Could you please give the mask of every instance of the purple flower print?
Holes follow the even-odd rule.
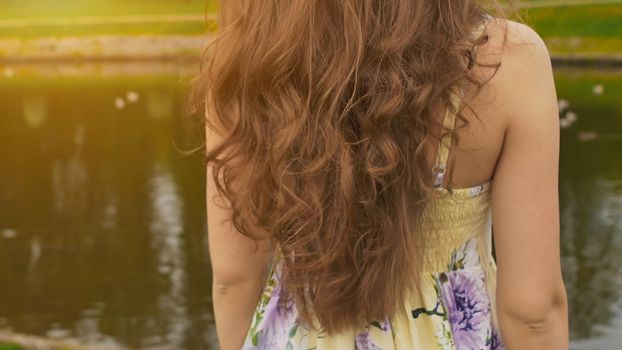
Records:
[[[262,318],[257,326],[256,343],[254,346],[252,337],[247,338],[242,350],[268,349],[285,349],[286,345],[297,328],[297,313],[293,301],[289,301],[283,305],[279,302],[283,296],[283,291],[278,276],[278,265],[276,274],[275,272],[276,283],[269,300],[263,309]]]
[[[381,348],[374,344],[370,337],[370,330],[372,326],[380,330],[384,333],[391,331],[391,324],[388,319],[381,322],[377,321],[373,321],[368,324],[365,330],[359,333],[355,338],[355,350],[381,350]]]
[[[485,288],[483,271],[480,269],[467,269],[441,273],[438,277],[439,287],[451,327],[455,345],[458,350],[469,349],[481,349],[485,348],[488,335],[490,331],[490,317],[491,305]]]
[[[371,340],[369,334],[369,329],[366,330],[358,334],[355,338],[355,350],[382,350],[382,349],[375,345]]]
[[[486,344],[492,350],[505,350],[505,347],[503,343],[499,334],[493,326],[492,330],[492,334],[490,338],[488,340]]]

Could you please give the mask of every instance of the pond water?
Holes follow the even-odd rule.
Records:
[[[201,126],[194,120],[181,115],[187,81],[196,69],[192,64],[114,64],[23,66],[0,67],[0,165],[0,329],[61,339],[76,339],[89,344],[147,349],[216,349],[215,333],[211,311],[209,258],[207,254],[203,171],[200,155],[183,155],[180,149],[189,149],[201,143]],[[563,108],[561,139],[560,199],[563,265],[570,300],[572,349],[611,349],[622,341],[622,97],[622,72],[557,70],[558,93]]]

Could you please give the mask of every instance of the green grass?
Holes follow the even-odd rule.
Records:
[[[552,54],[580,53],[590,55],[607,54],[622,54],[622,3],[618,4],[586,5],[527,8],[523,11],[523,19],[537,31],[546,41]],[[52,1],[30,0],[0,0],[0,20],[51,18],[91,17],[156,15],[177,14],[191,14],[200,15],[206,13],[214,14],[217,9],[217,0],[58,0]],[[197,19],[189,21],[169,22],[113,23],[75,25],[69,20],[67,25],[49,25],[5,27],[0,26],[0,38],[34,38],[44,36],[58,37],[92,35],[164,35],[168,34],[189,35],[199,35],[215,28],[214,20]],[[546,0],[531,0],[532,3]]]
[[[545,8],[534,8],[526,10],[526,19],[528,23],[533,25],[542,36],[547,37],[557,36],[558,37],[577,37],[610,38],[618,36],[622,36],[622,4],[616,5],[590,5],[572,6]]]
[[[25,39],[43,37],[63,37],[86,36],[109,35],[196,35],[206,33],[214,28],[210,26],[216,22],[212,21],[202,21],[195,21],[169,22],[161,23],[156,22],[146,23],[124,23],[120,24],[116,23],[88,25],[58,25],[8,28],[0,28],[0,38],[16,38]]]
[[[58,37],[94,35],[163,35],[170,34],[183,35],[202,34],[213,28],[214,20],[204,20],[202,15],[215,13],[217,9],[217,4],[215,0],[68,0],[43,1],[39,0],[0,0],[0,38],[17,38]],[[173,22],[164,22],[156,20],[137,23],[116,23],[114,18],[108,23],[86,24],[77,24],[72,22],[72,18],[89,18],[106,19],[106,17],[176,15],[197,15],[198,19],[194,20]],[[59,24],[55,23],[47,25],[28,25],[28,21],[36,21],[49,18],[60,18],[67,19],[66,23]],[[23,19],[22,25],[16,26],[1,26],[3,20],[15,21]]]
[[[30,0],[0,0],[0,19],[33,18],[61,17],[135,15],[197,13],[212,12],[216,10],[216,0],[210,0],[56,0],[52,1]]]
[[[25,348],[20,345],[13,343],[8,343],[0,342],[0,350],[25,350]]]
[[[534,8],[526,9],[523,16],[525,21],[535,29],[546,41],[550,51],[555,54],[577,53],[584,54],[622,54],[622,4],[611,4],[607,5],[586,5]]]

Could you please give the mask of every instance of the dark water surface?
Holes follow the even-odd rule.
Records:
[[[57,338],[76,337],[88,342],[149,348],[205,349],[214,337],[210,299],[210,270],[206,247],[203,173],[200,157],[185,157],[175,148],[188,148],[199,143],[200,128],[194,121],[181,117],[184,78],[189,69],[182,67],[79,67],[77,75],[67,67],[60,67],[63,77],[17,68],[12,78],[2,80],[0,91],[2,115],[0,119],[0,165],[0,327]]]
[[[0,242],[0,329],[55,338],[78,339],[90,344],[149,349],[216,349],[210,298],[210,272],[205,233],[204,178],[200,156],[182,156],[175,146],[186,149],[201,143],[201,130],[196,121],[180,116],[186,78],[194,72],[194,66],[137,64],[133,65],[42,66],[0,66]],[[563,263],[570,301],[573,349],[616,349],[622,338],[622,72],[557,71],[558,96],[570,104],[562,113],[565,128],[561,132],[560,192]]]
[[[572,119],[570,113],[576,113],[576,122],[561,131],[560,177],[561,253],[570,306],[572,349],[619,349],[622,342],[622,71],[578,71],[556,70],[556,78],[559,98],[569,101],[569,107],[561,111],[562,121]]]

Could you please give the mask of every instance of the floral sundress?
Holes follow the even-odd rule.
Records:
[[[282,269],[282,260],[278,259],[272,264],[262,296],[257,306],[243,346],[244,350],[266,349],[285,350],[366,350],[370,349],[397,350],[460,350],[505,349],[498,324],[495,305],[496,265],[492,255],[492,213],[490,205],[491,180],[476,186],[449,190],[442,186],[451,140],[444,136],[439,145],[435,166],[435,187],[444,195],[431,198],[422,215],[419,231],[423,246],[423,259],[419,265],[423,272],[417,295],[413,295],[404,301],[402,310],[387,319],[372,322],[362,329],[353,329],[329,335],[320,330],[308,329],[297,322],[297,312],[293,301],[286,305],[279,303],[282,291],[279,277]],[[456,118],[450,107],[446,112],[443,122],[445,127],[453,127]],[[451,103],[458,104],[459,100],[454,93]]]
[[[491,250],[491,213],[489,203],[490,181],[478,186],[453,190],[451,196],[436,201],[426,213],[429,218],[436,216],[437,220],[428,219],[426,225],[431,237],[423,264],[429,272],[423,273],[418,295],[413,296],[404,302],[403,310],[389,319],[372,322],[362,329],[355,329],[329,336],[320,331],[308,329],[297,323],[297,311],[292,302],[283,306],[278,306],[282,290],[278,279],[282,264],[277,261],[271,269],[260,301],[257,306],[243,348],[245,350],[263,349],[308,350],[337,349],[353,349],[360,350],[373,349],[394,350],[401,349],[450,350],[504,349],[496,317],[495,298],[496,267]]]

